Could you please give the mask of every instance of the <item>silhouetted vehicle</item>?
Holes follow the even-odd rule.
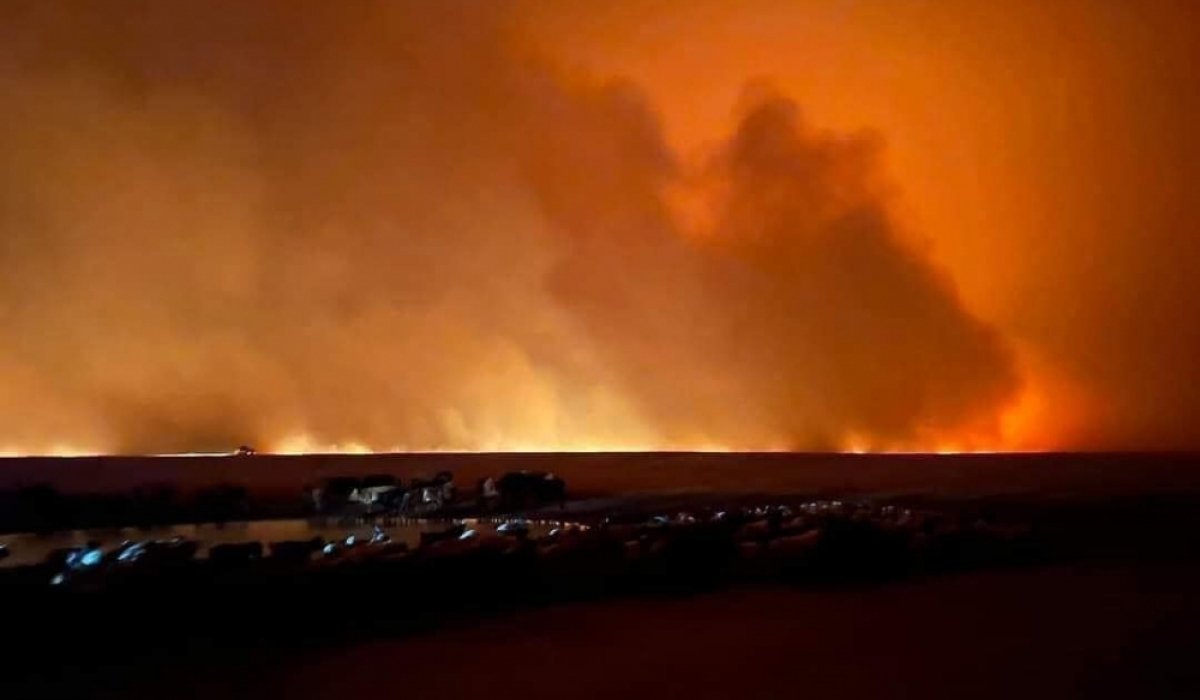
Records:
[[[243,543],[232,543],[217,545],[209,549],[209,559],[213,564],[221,566],[242,565],[261,558],[263,554],[263,545],[259,542],[247,542]]]
[[[314,500],[318,505],[318,511],[323,513],[336,514],[344,512],[351,503],[351,497],[361,484],[361,479],[350,476],[339,476],[326,479],[323,486],[315,496]]]
[[[524,537],[528,536],[530,530],[528,521],[520,518],[516,518],[499,524],[495,529],[497,534],[519,537]]]
[[[442,531],[434,532],[424,532],[420,533],[419,547],[424,548],[440,542],[450,540],[456,540],[462,537],[466,530],[466,526],[460,523],[453,526]]]
[[[500,494],[495,477],[488,476],[483,478],[479,479],[477,486],[477,505],[481,510],[490,511],[495,510],[498,506],[500,502]]]
[[[399,503],[400,485],[394,476],[386,474],[377,474],[364,477],[351,491],[347,498],[349,502],[363,506],[368,513],[392,510]]]
[[[456,491],[452,473],[448,471],[441,471],[432,479],[414,478],[400,500],[398,508],[401,513],[416,515],[424,515],[437,512],[454,502]]]
[[[391,537],[387,532],[377,525],[375,525],[371,536],[368,543],[372,545],[383,545],[390,544],[392,541]]]
[[[452,472],[448,471],[441,471],[435,476],[434,480],[441,490],[443,503],[447,505],[454,501],[457,494],[457,488],[454,482],[454,476]]]
[[[270,557],[275,560],[292,562],[296,563],[306,561],[325,546],[325,540],[319,536],[308,540],[297,540],[281,541],[270,543]]]
[[[179,537],[166,540],[154,540],[123,543],[109,554],[110,558],[118,565],[134,565],[155,567],[174,566],[184,564],[193,560],[199,548],[199,542]]]
[[[566,497],[566,488],[565,481],[551,473],[531,471],[507,472],[497,482],[500,498],[500,507],[505,510],[516,510],[536,508],[552,504],[564,505]]]
[[[0,561],[4,560],[10,556],[10,552],[7,546],[0,544]]]
[[[372,474],[364,476],[360,482],[359,488],[362,489],[397,487],[398,483],[396,477],[390,474]]]
[[[61,569],[65,568],[83,553],[85,547],[64,547],[51,550],[44,559],[43,564],[50,568]]]
[[[236,456],[252,456],[256,454],[256,449],[251,446],[247,445],[242,445],[237,448],[234,454]]]
[[[144,555],[148,542],[125,540],[109,552],[108,559],[112,562],[122,563],[133,561]]]
[[[151,561],[156,564],[165,565],[175,565],[187,563],[193,560],[199,549],[199,541],[191,540],[180,537],[176,537],[169,540],[161,540],[153,542],[150,549]]]

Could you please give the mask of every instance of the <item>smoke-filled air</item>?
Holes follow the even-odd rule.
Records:
[[[1200,407],[1188,386],[1200,381],[1195,222],[1180,175],[1196,172],[1195,93],[1154,108],[1175,141],[1153,128],[1119,130],[1127,104],[1075,74],[1068,55],[1060,83],[1029,77],[1036,103],[1019,102],[1009,70],[1040,76],[1039,33],[995,23],[982,3],[881,3],[835,12],[796,2],[558,3],[279,0],[7,0],[0,10],[0,450],[13,453],[222,451],[247,443],[265,451],[697,449],[902,450],[1200,446],[1183,415]],[[1022,2],[1012,11],[1033,26],[1077,26],[1080,53],[1120,45],[1121,17],[1093,3],[1064,2],[1059,10]],[[1160,47],[1159,81],[1179,80],[1193,49],[1176,36],[1129,38]],[[900,47],[888,26],[916,20],[932,27],[928,49]],[[963,114],[990,113],[977,134],[957,129]],[[1103,83],[1118,97],[1140,77],[1132,71]],[[937,21],[981,37],[938,36]],[[1058,17],[1073,8],[1090,18],[1082,28]]]

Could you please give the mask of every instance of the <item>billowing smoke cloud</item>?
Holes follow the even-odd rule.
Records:
[[[899,241],[877,175],[878,139],[814,132],[787,98],[759,89],[748,92],[736,132],[702,164],[684,162],[664,144],[652,103],[633,85],[565,74],[510,33],[512,9],[499,3],[353,2],[130,2],[14,2],[0,10],[0,246],[0,443],[43,450],[65,442],[111,451],[196,450],[309,436],[313,446],[352,442],[376,447],[478,449],[629,447],[837,448],[851,439],[878,447],[905,445],[955,431],[985,436],[1018,387],[1012,359],[995,332],[963,310],[947,277]]]

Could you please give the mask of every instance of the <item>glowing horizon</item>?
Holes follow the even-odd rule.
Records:
[[[1003,5],[961,0],[839,4],[814,0],[625,0],[600,9],[586,0],[490,2],[485,8],[404,0],[284,8],[285,4],[112,3],[20,3],[3,14],[0,106],[13,126],[0,139],[0,455],[205,454],[246,442],[277,454],[421,452],[786,451],[941,453],[1200,449],[1199,394],[1200,218],[1190,184],[1200,180],[1200,93],[1189,89],[1200,54],[1200,5],[1143,0],[1098,10],[1089,0]]]

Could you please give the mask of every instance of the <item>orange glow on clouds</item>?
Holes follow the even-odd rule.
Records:
[[[14,58],[0,62],[0,107],[15,127],[0,133],[0,269],[0,455],[223,451],[245,441],[267,452],[714,450],[968,451],[1200,447],[1200,359],[1200,215],[1192,189],[1200,179],[1199,4],[1161,0],[990,3],[985,1],[653,0],[468,3],[368,0],[349,10],[323,2],[298,12],[275,4],[106,6],[68,0],[1,10],[0,41]]]

